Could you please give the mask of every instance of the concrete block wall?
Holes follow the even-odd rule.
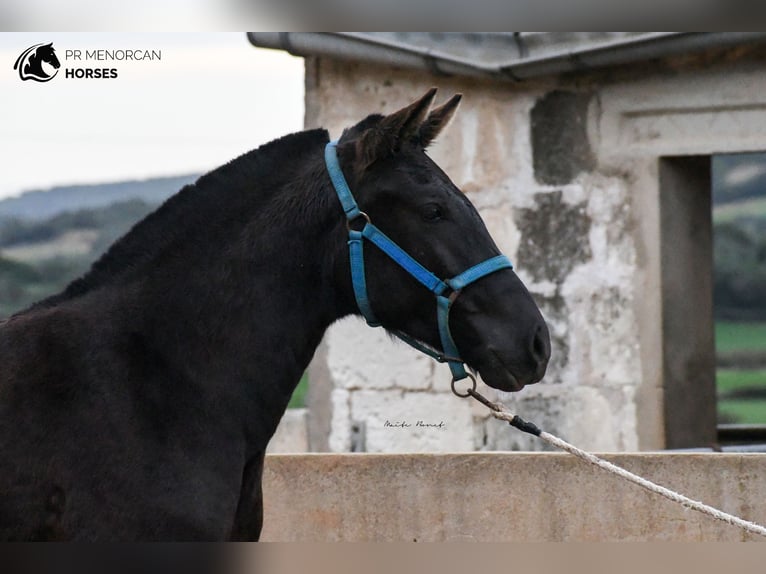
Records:
[[[303,453],[309,450],[308,440],[307,419],[307,409],[303,408],[297,408],[293,409],[288,409],[282,418],[276,431],[268,445],[267,450],[267,454],[282,453]]]
[[[641,377],[637,336],[634,328],[632,271],[636,263],[635,247],[630,232],[630,211],[627,188],[620,178],[582,172],[594,163],[589,151],[583,152],[563,170],[550,158],[534,156],[531,117],[574,138],[569,146],[589,145],[584,130],[589,101],[579,94],[557,93],[543,110],[537,100],[551,89],[546,84],[523,90],[509,90],[508,85],[429,78],[420,73],[310,58],[307,62],[307,127],[326,126],[334,136],[369,113],[393,111],[410,102],[435,82],[440,88],[440,99],[461,91],[465,96],[458,114],[429,153],[475,204],[500,248],[513,260],[518,273],[540,305],[553,334],[553,357],[545,382],[528,388],[517,396],[483,389],[490,397],[499,398],[522,414],[586,447],[603,450],[633,450],[638,448],[634,391]],[[353,318],[330,328],[312,366],[309,423],[312,450],[394,452],[538,449],[542,446],[487,417],[484,408],[451,395],[449,371]],[[563,128],[548,116],[564,101]],[[568,413],[588,413],[595,424],[582,424]],[[445,425],[441,427],[416,427],[418,421]],[[386,421],[411,424],[406,428],[386,426]],[[363,444],[355,443],[361,426]],[[557,138],[556,132],[540,136]]]
[[[434,77],[422,72],[310,57],[306,63],[306,125],[328,127],[333,137],[369,113],[394,111],[437,84],[442,99],[461,91],[465,96],[454,122],[428,152],[478,208],[496,242],[509,257],[542,310],[552,334],[552,360],[544,382],[511,395],[484,388],[486,394],[539,425],[589,450],[632,451],[678,446],[703,446],[715,433],[713,397],[711,302],[704,291],[695,292],[694,314],[667,286],[695,285],[694,268],[709,274],[706,247],[690,245],[687,233],[698,224],[674,225],[674,215],[663,211],[661,198],[683,191],[691,211],[702,212],[694,205],[694,186],[705,180],[675,169],[666,190],[661,186],[663,158],[766,149],[766,82],[762,62],[733,55],[730,60],[703,56],[590,74],[512,84],[461,78]],[[374,452],[496,450],[538,450],[540,443],[486,417],[482,409],[449,394],[449,371],[351,318],[331,328],[312,363],[308,421],[310,450]],[[697,260],[679,272],[670,272],[663,262],[678,244],[697,251]],[[446,424],[442,427],[392,427],[385,424],[403,420],[412,425],[419,420]],[[695,420],[701,431],[673,443],[673,435]],[[694,337],[684,342],[676,325],[687,325]],[[676,408],[687,411],[675,424],[667,420]]]

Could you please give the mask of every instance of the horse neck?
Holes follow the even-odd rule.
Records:
[[[147,264],[152,279],[141,284],[128,308],[135,308],[136,302],[145,302],[139,331],[152,334],[152,348],[161,349],[167,362],[199,382],[206,392],[237,395],[248,412],[247,416],[263,422],[264,428],[273,432],[296,385],[329,324],[353,310],[353,297],[343,281],[338,282],[339,269],[347,269],[344,218],[322,164],[317,164],[307,171],[307,177],[276,193],[253,218],[205,240],[175,242],[173,253],[162,254]],[[221,214],[211,213],[208,226],[222,228],[232,223]]]

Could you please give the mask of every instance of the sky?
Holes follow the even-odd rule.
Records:
[[[273,138],[302,129],[304,108],[303,60],[279,51],[254,48],[243,33],[0,33],[0,199],[31,189],[45,189],[55,185],[105,182],[207,171]],[[50,82],[22,81],[13,63],[27,47],[51,41],[62,66]],[[85,60],[87,50],[161,50],[161,60],[125,61]],[[65,68],[117,69],[117,79],[65,78]],[[80,49],[82,54],[80,62],[66,52]],[[56,72],[45,63],[43,68],[50,73]]]

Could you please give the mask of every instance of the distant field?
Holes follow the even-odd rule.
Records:
[[[718,405],[718,415],[720,423],[743,424],[766,424],[766,401],[758,400],[743,400],[734,400],[720,401]]]
[[[743,389],[756,387],[766,389],[766,369],[754,370],[719,369],[716,374],[716,386],[719,393],[726,393]]]
[[[718,321],[715,325],[715,333],[716,351],[719,353],[729,353],[733,352],[766,350],[766,323],[746,323],[738,322]]]
[[[750,217],[766,217],[766,197],[758,197],[716,206],[713,211],[713,220],[717,223],[722,223],[731,221],[739,217],[745,216]]]
[[[727,369],[719,368],[716,373],[716,386],[719,397],[718,405],[719,419],[722,421],[743,424],[766,424],[766,400],[759,398],[747,398],[736,396],[737,392],[766,390],[766,368],[752,369]],[[718,354],[731,354],[760,351],[766,352],[766,323],[717,322],[715,326],[716,350]]]

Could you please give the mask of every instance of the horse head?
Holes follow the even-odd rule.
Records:
[[[345,131],[337,144],[338,160],[359,208],[383,232],[419,263],[440,278],[455,277],[476,264],[499,256],[500,252],[475,208],[449,178],[426,154],[426,150],[450,120],[458,107],[460,94],[429,112],[436,90],[432,89],[416,102],[388,116],[372,115]],[[462,361],[478,372],[487,384],[503,391],[516,391],[543,378],[550,355],[550,341],[547,326],[536,304],[514,271],[507,267],[486,275],[452,295],[455,300],[447,322]],[[381,325],[391,331],[403,333],[436,349],[443,349],[433,294],[381,250],[372,248],[364,252],[367,289],[370,305]]]
[[[56,69],[60,68],[60,62],[57,57],[55,53],[55,49],[53,48],[52,43],[50,43],[40,47],[36,50],[35,55],[39,60],[47,63],[51,65]]]

